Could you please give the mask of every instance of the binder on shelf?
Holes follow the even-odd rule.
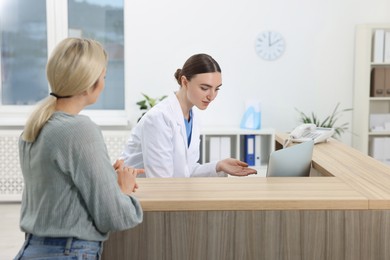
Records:
[[[255,135],[245,135],[245,162],[250,166],[255,166]]]
[[[371,78],[371,96],[374,97],[381,97],[385,96],[385,68],[379,67],[377,67],[372,69]]]
[[[222,136],[224,137],[220,137],[220,159],[231,158],[231,139],[230,137]]]
[[[385,33],[384,46],[384,62],[386,63],[390,63],[390,31],[386,31]]]
[[[382,29],[376,29],[374,35],[374,41],[373,58],[373,62],[376,63],[383,63],[384,59],[383,60],[384,54],[384,41],[385,31]]]
[[[228,158],[231,158],[231,139],[230,137],[220,136],[222,137],[216,136],[212,136],[209,140],[209,161],[217,161]]]
[[[390,113],[380,113],[376,114],[372,113],[373,114],[369,114],[369,129],[374,132],[377,131],[387,131],[386,126],[387,123],[390,123]]]
[[[371,156],[376,159],[383,162],[384,161],[385,143],[386,142],[385,138],[379,137],[375,137],[373,138],[372,139],[371,152]]]
[[[256,135],[255,138],[255,166],[261,166],[261,137],[260,135]]]
[[[390,68],[386,68],[385,71],[385,84],[384,82],[385,88],[384,86],[385,90],[385,95],[386,97],[390,97]],[[390,39],[389,40],[390,42]]]
[[[209,161],[216,161],[220,160],[220,137],[210,137],[209,142],[210,145],[209,150]]]
[[[390,137],[386,137],[385,139],[384,150],[384,161],[386,164],[390,164]]]

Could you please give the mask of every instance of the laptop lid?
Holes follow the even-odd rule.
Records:
[[[305,142],[288,147],[280,150],[274,151],[270,154],[267,170],[266,177],[300,177],[309,176],[310,172],[313,150],[314,146],[314,142],[311,140]]]

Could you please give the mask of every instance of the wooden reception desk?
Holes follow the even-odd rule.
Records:
[[[139,189],[135,194],[141,202],[144,212],[144,222],[133,229],[112,233],[104,245],[103,260],[143,259],[170,260],[203,259],[217,260],[238,259],[267,259],[347,260],[390,259],[390,167],[383,164],[335,140],[315,145],[313,157],[313,167],[325,177],[266,178],[262,177],[225,178],[155,179],[138,179]],[[277,134],[276,141],[283,144],[284,134]]]

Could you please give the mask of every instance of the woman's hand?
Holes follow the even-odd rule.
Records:
[[[239,160],[231,158],[230,158],[219,161],[216,166],[217,173],[218,172],[222,171],[233,176],[247,176],[253,174],[257,174],[257,170],[250,168],[248,168],[248,164]]]
[[[115,171],[120,168],[123,168],[124,166],[124,160],[122,159],[118,159],[118,161],[117,159],[113,165]]]
[[[137,174],[141,173],[145,173],[143,169],[136,169],[129,167],[124,166],[124,164],[123,160],[117,160],[113,165],[118,177],[118,184],[120,188],[123,193],[129,195],[134,192],[138,189],[138,185],[136,181]]]

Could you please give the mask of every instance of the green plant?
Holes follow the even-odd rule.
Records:
[[[300,122],[305,123],[312,123],[316,125],[317,127],[334,128],[335,132],[334,137],[340,137],[342,133],[343,133],[348,129],[348,125],[349,125],[347,122],[342,124],[338,126],[335,125],[337,121],[344,112],[350,111],[353,109],[351,108],[343,109],[339,110],[339,107],[340,103],[337,103],[337,104],[333,110],[333,112],[323,120],[321,121],[313,111],[310,116],[301,111],[296,108],[295,109],[300,115]]]
[[[159,102],[167,97],[167,95],[164,95],[160,97],[154,98],[152,98],[147,95],[143,93],[140,93],[143,95],[144,99],[141,100],[136,103],[139,107],[142,112],[142,110],[146,110],[146,111],[142,113],[142,115],[138,118],[137,123],[147,111],[154,106]]]

